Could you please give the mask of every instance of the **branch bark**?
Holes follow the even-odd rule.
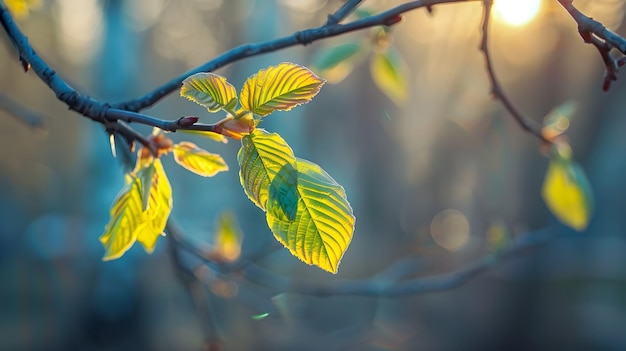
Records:
[[[309,282],[275,274],[259,266],[252,260],[245,258],[231,264],[227,264],[214,260],[210,253],[189,242],[179,230],[168,225],[169,235],[177,244],[179,248],[188,252],[226,277],[243,277],[249,281],[280,292],[287,291],[295,293],[322,297],[329,296],[348,295],[382,297],[397,297],[429,293],[448,290],[458,287],[487,272],[503,262],[527,253],[548,243],[553,237],[550,230],[546,229],[525,234],[517,238],[510,245],[498,252],[488,254],[482,258],[455,271],[438,275],[404,279],[409,276],[413,276],[419,273],[419,265],[408,259],[400,259],[384,271],[369,278],[353,280],[346,280],[336,279],[323,282]]]

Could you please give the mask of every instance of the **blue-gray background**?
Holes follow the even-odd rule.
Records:
[[[266,226],[263,213],[248,201],[239,184],[236,160],[237,140],[224,145],[183,135],[171,135],[176,140],[188,139],[224,157],[232,170],[207,180],[182,170],[167,156],[164,162],[174,190],[174,217],[189,239],[202,245],[212,243],[215,220],[226,211],[234,212],[244,233],[244,254],[270,248],[257,264],[278,274],[303,280],[321,281],[370,277],[404,256],[419,260],[418,276],[451,272],[487,254],[489,227],[505,227],[510,237],[541,230],[555,236],[548,244],[521,257],[497,263],[491,271],[454,290],[400,298],[314,297],[287,293],[271,296],[263,288],[244,282],[234,297],[227,298],[219,288],[197,286],[196,300],[208,299],[209,310],[197,308],[176,272],[164,238],[152,256],[135,246],[122,259],[103,263],[99,237],[108,219],[108,209],[124,178],[119,162],[111,157],[108,138],[102,126],[69,111],[33,73],[24,74],[5,34],[0,45],[0,92],[44,116],[46,130],[32,130],[2,110],[0,116],[0,350],[201,350],[211,320],[210,336],[221,339],[225,350],[523,350],[540,349],[621,350],[626,348],[626,228],[625,84],[623,75],[609,93],[600,93],[603,65],[595,49],[582,43],[574,24],[555,1],[544,1],[541,14],[530,24],[517,28],[493,22],[491,43],[496,69],[507,92],[523,113],[539,121],[552,107],[571,99],[579,105],[569,133],[575,155],[586,170],[595,193],[595,214],[587,232],[577,234],[558,223],[545,207],[539,192],[547,164],[534,138],[524,133],[492,97],[479,48],[480,3],[439,6],[431,17],[423,10],[410,13],[393,29],[394,44],[408,63],[409,100],[397,107],[373,85],[366,56],[341,84],[327,84],[311,104],[268,117],[263,127],[281,134],[298,155],[318,163],[345,187],[357,217],[355,236],[335,277],[300,262],[283,249],[272,249],[273,236]],[[237,45],[271,39],[321,24],[342,1],[235,0],[50,0],[19,24],[41,56],[77,89],[102,101],[116,102],[133,98]],[[258,69],[284,61],[310,65],[316,52],[338,43],[368,40],[368,30],[237,62],[217,71],[238,87]],[[575,1],[582,10],[623,35],[624,0]],[[145,113],[166,119],[198,114],[206,123],[220,119],[174,93]],[[376,11],[391,7],[397,1],[366,1],[365,6]],[[457,221],[442,234],[438,226],[446,215]],[[258,321],[250,317],[268,311],[273,314]]]

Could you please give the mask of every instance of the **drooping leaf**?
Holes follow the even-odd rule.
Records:
[[[163,232],[172,207],[171,187],[159,159],[155,159],[152,163],[147,163],[135,173],[126,176],[126,184],[114,201],[110,211],[111,218],[100,238],[105,250],[103,260],[107,261],[119,258],[138,240],[148,253],[152,253],[156,244],[156,240]],[[144,194],[147,194],[147,205],[144,210]]]
[[[408,95],[408,84],[406,78],[406,64],[400,55],[391,46],[387,50],[373,54],[370,63],[370,71],[374,82],[380,90],[392,100],[395,104],[400,105],[407,101]]]
[[[156,159],[153,164],[154,171],[152,181],[150,182],[149,199],[148,207],[145,212],[147,223],[145,227],[137,233],[137,241],[141,243],[147,253],[153,253],[158,237],[162,236],[172,208],[172,189],[166,174],[161,163],[160,159]]]
[[[295,197],[291,193],[296,192],[297,180],[296,164],[296,160],[292,150],[286,142],[276,133],[269,133],[262,129],[257,129],[251,134],[242,138],[242,145],[237,156],[240,167],[240,181],[245,192],[252,202],[260,208],[266,211],[266,205],[270,194],[270,186],[278,174],[282,170],[280,177],[293,186],[275,186],[280,190],[275,192],[276,196],[273,200],[283,205],[274,206],[286,209],[285,213],[290,213],[291,205],[287,203]],[[287,163],[291,167],[284,168]]]
[[[225,213],[220,216],[217,225],[215,239],[215,252],[219,257],[225,261],[230,262],[236,261],[239,257],[241,252],[242,233],[233,214],[231,213]]]
[[[548,208],[556,217],[560,221],[564,224],[578,231],[583,231],[587,227],[591,217],[593,209],[593,202],[591,188],[583,170],[573,159],[554,156],[550,161],[546,175],[542,187],[542,196]]]
[[[193,75],[185,79],[181,88],[180,95],[207,108],[209,112],[216,112],[223,109],[230,113],[235,107],[237,102],[237,94],[235,89],[224,77],[208,72],[201,72]]]
[[[286,111],[294,107],[308,102],[318,93],[324,81],[305,67],[290,63],[282,63],[276,66],[271,66],[258,72],[254,75],[248,78],[244,84],[240,95],[241,105],[244,109],[250,111],[259,116],[265,116],[277,110]]]
[[[338,83],[344,79],[352,70],[354,66],[354,62],[363,47],[361,43],[348,42],[328,49],[324,51],[321,51],[315,59],[313,64],[321,76],[331,83]]]
[[[222,157],[218,154],[210,153],[207,151],[198,147],[193,143],[184,141],[174,145],[174,156],[177,163],[186,169],[192,172],[205,177],[211,177],[222,171],[227,171],[228,167]]]
[[[139,177],[126,176],[126,184],[116,197],[112,205],[110,212],[110,221],[105,227],[104,233],[100,236],[100,240],[105,250],[103,260],[106,261],[116,259],[120,257],[135,243],[138,233],[147,225],[146,216],[142,208],[141,182]]]
[[[299,199],[295,221],[285,221],[275,217],[268,211],[266,215],[268,223],[277,240],[290,250],[292,254],[308,264],[312,264],[332,273],[336,273],[339,263],[351,240],[354,228],[355,220],[352,209],[347,199],[344,189],[329,175],[319,166],[307,160],[297,159],[298,181],[297,187]]]

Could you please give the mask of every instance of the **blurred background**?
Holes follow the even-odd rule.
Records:
[[[98,239],[108,220],[110,204],[123,184],[123,167],[111,154],[108,137],[102,126],[69,111],[32,72],[25,74],[5,33],[0,34],[0,94],[43,116],[44,128],[31,128],[0,108],[0,350],[207,350],[211,341],[231,350],[626,350],[626,158],[625,77],[621,76],[608,93],[601,93],[604,66],[595,48],[583,44],[574,23],[556,1],[542,0],[537,10],[498,8],[492,21],[490,46],[502,86],[523,114],[539,121],[554,107],[572,99],[578,106],[568,133],[574,154],[588,174],[595,196],[595,213],[587,230],[579,234],[557,222],[540,197],[548,159],[541,154],[537,139],[523,132],[498,102],[493,100],[479,47],[482,9],[478,2],[436,6],[432,15],[423,9],[405,14],[403,22],[391,29],[392,47],[403,59],[408,96],[392,100],[375,85],[369,70],[370,51],[352,62],[352,72],[336,84],[326,84],[312,103],[266,118],[263,128],[280,133],[298,156],[315,161],[345,187],[357,219],[353,240],[335,276],[304,264],[277,246],[261,211],[248,201],[239,184],[235,139],[224,145],[190,135],[169,134],[175,140],[190,140],[210,151],[222,154],[231,169],[212,178],[200,178],[175,165],[171,157],[163,159],[174,191],[173,217],[185,238],[201,247],[214,243],[215,223],[223,213],[233,213],[243,234],[242,257],[254,257],[254,265],[290,280],[322,283],[345,279],[368,279],[403,257],[412,259],[417,268],[412,276],[429,276],[453,271],[487,255],[493,248],[493,231],[510,241],[527,233],[541,232],[552,237],[546,244],[519,257],[495,262],[492,270],[450,291],[394,298],[355,296],[310,296],[270,289],[248,277],[220,275],[184,251],[171,255],[171,241],[161,238],[153,255],[147,255],[138,244],[117,261],[101,262],[103,250]],[[272,39],[321,25],[343,2],[336,0],[42,0],[34,11],[17,21],[35,49],[74,88],[101,101],[116,102],[132,99],[235,46]],[[259,69],[285,61],[312,66],[318,54],[343,43],[370,43],[373,32],[367,30],[236,62],[218,71],[237,87]],[[575,6],[624,37],[624,0],[575,0]],[[166,120],[196,114],[207,124],[223,118],[173,94],[144,112]],[[361,7],[377,13],[402,1],[367,0]],[[151,129],[137,126],[146,135]]]

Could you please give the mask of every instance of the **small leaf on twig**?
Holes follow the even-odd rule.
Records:
[[[180,91],[180,95],[207,108],[209,112],[216,112],[223,109],[229,112],[236,106],[237,100],[237,94],[235,89],[224,77],[208,72],[202,72],[192,75],[184,80]]]
[[[277,110],[283,111],[287,111],[298,105],[309,102],[319,91],[324,81],[305,67],[290,63],[282,63],[276,66],[271,66],[258,72],[254,75],[248,78],[244,84],[240,95],[241,105],[244,109],[250,111],[259,116],[265,116]]]
[[[211,153],[198,147],[194,144],[190,142],[182,142],[174,145],[174,156],[177,163],[188,170],[204,177],[211,177],[220,172],[228,170],[228,166],[220,155],[218,154]]]

